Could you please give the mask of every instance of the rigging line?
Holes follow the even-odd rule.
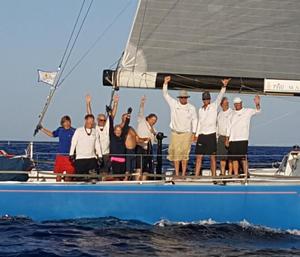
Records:
[[[298,111],[299,110],[295,110],[293,111],[284,113],[284,114],[278,117],[276,117],[258,125],[253,127],[253,129],[257,129],[258,128],[263,127],[272,123],[275,121],[281,120],[282,119],[293,114],[297,113]]]
[[[73,51],[78,38],[82,30],[84,24],[89,13],[91,9],[92,3],[93,5],[94,0],[91,0],[87,10],[84,16],[78,31],[71,47],[65,62],[57,80],[55,87],[57,87],[61,84],[60,82],[60,78],[61,78],[64,71],[66,67],[70,57]]]
[[[103,31],[98,37],[90,46],[87,50],[79,59],[75,64],[65,76],[58,85],[59,86],[66,80],[81,63],[89,54],[95,47],[97,44],[104,36],[109,30],[116,22],[123,13],[128,9],[132,2],[133,1],[128,1],[126,5],[124,7],[115,17],[112,21]],[[119,62],[119,59],[118,60]]]
[[[80,17],[84,6],[86,1],[87,0],[83,0],[82,3],[80,10],[78,14],[74,25],[70,36],[68,41],[64,52],[60,63],[59,65],[59,69],[60,69],[62,65],[69,48],[70,44],[72,39],[78,23]]]

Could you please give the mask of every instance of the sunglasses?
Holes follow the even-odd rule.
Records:
[[[106,119],[98,119],[98,121],[102,122],[106,121]]]
[[[179,97],[179,99],[188,99],[188,97]]]

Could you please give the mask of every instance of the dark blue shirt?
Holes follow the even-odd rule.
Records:
[[[64,129],[63,127],[59,127],[59,128],[52,132],[53,133],[53,137],[57,137],[59,138],[59,142],[58,153],[63,154],[68,154],[70,150],[71,145],[71,141],[73,136],[75,132],[75,129],[71,127],[70,129]]]

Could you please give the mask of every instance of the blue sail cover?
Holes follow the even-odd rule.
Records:
[[[300,0],[295,0],[168,0],[140,0],[134,22],[118,73],[119,86],[155,88],[157,74],[184,74],[194,76],[205,76],[212,77],[216,76],[240,78],[265,79],[300,80]]]
[[[27,181],[28,179],[28,175],[27,173],[21,174],[13,173],[13,171],[29,171],[33,168],[33,164],[31,160],[28,158],[22,157],[8,158],[4,156],[0,156],[0,171],[5,171],[5,173],[1,173],[0,176],[0,181]]]

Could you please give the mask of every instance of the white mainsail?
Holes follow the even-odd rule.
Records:
[[[216,77],[231,77],[236,78],[236,84],[241,84],[241,81],[245,81],[256,90],[263,90],[264,80],[268,79],[300,81],[300,0],[294,0],[161,0],[140,0],[134,22],[123,57],[117,71],[117,86],[156,88],[158,74],[180,74],[184,77],[201,80],[205,84],[213,86]],[[201,83],[196,86],[201,88]],[[300,93],[295,91],[291,93]]]

